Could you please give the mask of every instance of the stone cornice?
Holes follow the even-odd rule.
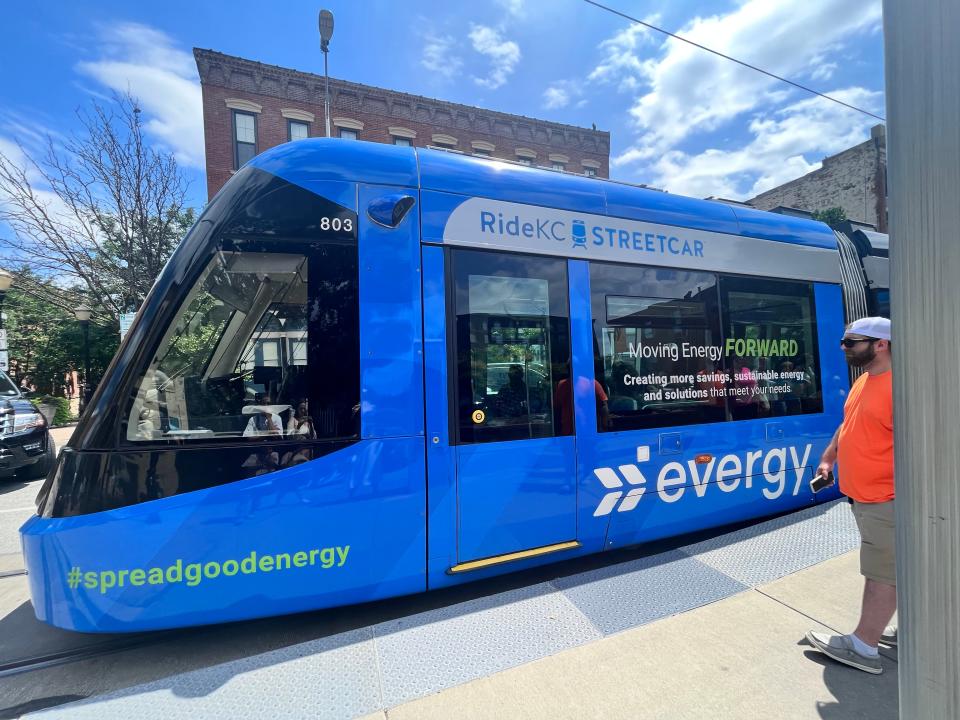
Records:
[[[333,117],[332,120],[333,125],[337,127],[355,130],[362,131],[364,127],[364,123],[355,119],[344,117]]]
[[[608,131],[595,130],[469,106],[381,88],[330,78],[332,105],[340,111],[347,110],[346,105],[364,112],[387,117],[402,126],[404,120],[436,125],[440,128],[460,128],[469,132],[511,137],[519,143],[577,147],[583,151],[609,156],[610,135]],[[202,84],[220,87],[234,91],[275,97],[301,104],[323,105],[324,78],[318,75],[261,63],[209,50],[194,48],[194,54]]]
[[[281,115],[286,119],[311,123],[315,122],[315,115],[312,113],[298,109],[292,108],[281,108]]]
[[[225,103],[228,108],[245,112],[258,113],[262,113],[262,105],[242,98],[226,98]]]

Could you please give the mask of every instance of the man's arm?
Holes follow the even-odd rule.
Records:
[[[820,460],[817,470],[817,474],[826,476],[832,471],[837,459],[839,433],[841,428],[838,427],[830,443],[825,450]]]

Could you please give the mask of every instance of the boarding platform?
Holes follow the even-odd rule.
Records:
[[[376,608],[389,605],[391,618],[264,652],[254,652],[184,672],[164,673],[178,666],[174,646],[129,651],[87,661],[88,673],[65,675],[53,694],[67,699],[89,691],[91,697],[22,715],[31,718],[109,719],[114,718],[301,718],[603,717],[718,718],[752,716],[790,718],[897,717],[896,651],[884,650],[884,675],[872,677],[833,663],[802,644],[803,634],[810,627],[848,632],[858,613],[860,584],[855,550],[860,539],[846,503],[833,502],[645,555],[642,548],[613,556],[615,562],[584,569],[567,563],[541,569],[539,580],[464,598],[448,595],[436,606],[417,611],[428,595],[287,618],[287,628],[299,620],[333,628],[352,616],[377,615]],[[123,676],[122,665],[148,667],[156,679],[100,693],[95,664],[103,674]],[[232,625],[254,651],[248,630],[257,623]],[[9,702],[19,676],[0,686]],[[217,629],[216,642],[224,644],[227,628]]]

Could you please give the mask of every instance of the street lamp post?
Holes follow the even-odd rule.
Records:
[[[4,318],[3,309],[3,305],[7,291],[11,288],[15,276],[6,270],[0,269],[0,331],[3,331],[3,322]],[[8,346],[4,336],[2,344],[0,344],[0,359],[3,359],[0,363],[0,370],[9,371],[9,363]],[[22,375],[22,369],[18,368],[18,375]]]
[[[329,48],[329,42],[333,33],[334,21],[333,14],[328,10],[324,9],[319,12],[319,29],[321,40],[321,49],[324,55],[325,93],[324,100],[324,104],[326,124],[326,137],[331,137],[331,127],[329,97],[328,52]]]
[[[0,268],[0,329],[3,329],[3,313],[2,311],[4,299],[7,292],[13,284],[14,275],[7,271]]]
[[[83,303],[75,308],[75,316],[77,320],[81,325],[83,329],[84,343],[84,376],[81,395],[81,401],[79,411],[83,412],[90,398],[90,373],[89,350],[89,327],[92,310]]]

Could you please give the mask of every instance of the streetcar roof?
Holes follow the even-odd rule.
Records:
[[[836,249],[836,238],[828,226],[817,221],[713,201],[697,199],[617,182],[440,150],[336,139],[312,138],[282,144],[255,157],[250,164],[308,189],[322,182],[353,182],[404,187],[519,203],[768,240],[819,248]]]

